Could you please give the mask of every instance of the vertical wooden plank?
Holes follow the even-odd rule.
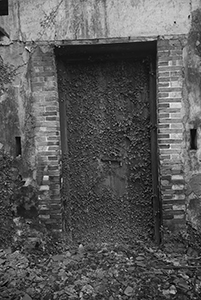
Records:
[[[67,124],[66,105],[67,99],[62,86],[63,82],[62,83],[62,78],[58,78],[59,94],[59,99],[60,121],[60,132],[61,136],[62,164],[62,182],[61,186],[62,190],[63,210],[63,229],[64,237],[67,243],[71,243],[72,241],[72,236],[71,215],[71,205],[70,192],[69,171],[70,167],[69,166],[69,156],[68,141]],[[59,60],[58,58],[57,68],[62,68],[63,66],[62,60],[59,64]]]
[[[150,85],[149,83],[150,97],[150,108],[151,136],[151,157],[152,173],[153,195],[153,199],[154,229],[154,239],[157,244],[160,244],[161,240],[161,234],[160,232],[162,216],[161,201],[159,192],[158,175],[158,152],[157,129],[157,116],[156,93],[156,60],[154,56],[150,57],[150,72],[149,79]]]

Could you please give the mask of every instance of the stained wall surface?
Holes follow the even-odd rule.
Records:
[[[22,174],[26,182],[38,188],[38,194],[40,205],[40,216],[48,224],[54,224],[55,229],[61,229],[61,207],[60,182],[61,166],[60,161],[61,155],[60,132],[59,101],[54,47],[65,43],[69,44],[102,43],[146,41],[153,40],[157,41],[157,86],[158,142],[160,173],[160,188],[163,207],[164,224],[173,229],[186,227],[186,220],[197,229],[200,229],[201,210],[200,201],[201,194],[199,189],[201,172],[200,163],[201,144],[200,139],[201,110],[200,99],[200,16],[201,4],[199,0],[126,0],[122,1],[118,0],[14,0],[9,2],[9,16],[0,16],[0,148],[4,149],[15,157],[16,151],[16,137],[21,137],[22,147],[21,163],[22,167]],[[190,129],[196,129],[197,135],[197,149],[190,149]]]
[[[197,8],[199,4],[198,0],[189,1],[185,0],[171,0],[167,1],[155,0],[70,0],[38,0],[34,1],[28,0],[15,0],[10,1],[9,12],[9,16],[4,16],[0,18],[0,25],[9,33],[11,40],[34,41],[43,41],[85,39],[137,36],[152,36],[182,34],[187,34],[190,28],[191,18],[191,12]]]

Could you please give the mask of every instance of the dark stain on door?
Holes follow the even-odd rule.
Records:
[[[63,156],[64,183],[63,196],[67,231],[74,241],[84,242],[88,241],[97,242],[124,241],[137,238],[140,234],[152,236],[154,227],[152,198],[153,194],[152,181],[151,154],[151,135],[149,81],[150,63],[149,58],[145,57],[136,59],[126,57],[102,56],[98,58],[89,56],[88,59],[74,61],[62,59],[58,60],[58,78],[61,107],[61,124],[64,147]]]

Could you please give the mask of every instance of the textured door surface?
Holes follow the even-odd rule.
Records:
[[[80,61],[62,63],[58,69],[60,96],[60,101],[65,102],[65,122],[63,130],[65,134],[65,141],[68,151],[63,155],[64,175],[64,200],[66,212],[66,226],[75,241],[89,241],[102,242],[133,239],[137,238],[139,234],[153,234],[152,184],[150,138],[150,112],[149,89],[149,63],[145,60],[120,59],[116,60]]]

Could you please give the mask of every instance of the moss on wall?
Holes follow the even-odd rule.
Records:
[[[0,143],[4,146],[6,151],[10,153],[11,155],[15,155],[15,141],[14,136],[19,134],[19,125],[17,108],[17,104],[15,100],[15,94],[14,89],[11,84],[14,80],[15,76],[15,71],[14,66],[8,64],[4,62],[0,55]]]
[[[13,81],[15,74],[15,70],[13,66],[8,64],[5,64],[3,61],[2,57],[0,55],[0,95],[7,91],[7,84],[11,83]]]
[[[21,158],[14,159],[3,151],[0,151],[0,188],[1,192],[0,203],[0,245],[4,246],[14,241],[13,238],[16,233],[16,228],[14,220],[17,217],[21,217],[24,219],[37,219],[38,213],[38,200],[37,193],[36,189],[32,186],[26,186],[26,183],[22,179],[19,168],[21,162]]]

